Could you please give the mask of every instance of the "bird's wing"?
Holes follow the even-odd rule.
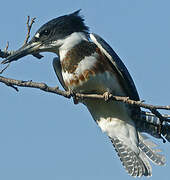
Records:
[[[55,57],[53,60],[53,67],[56,74],[60,83],[65,90],[69,90],[68,89],[65,84],[63,79],[61,70],[61,66],[59,58]]]
[[[127,69],[119,57],[115,52],[104,39],[103,39],[98,35],[93,33],[89,35],[93,43],[95,43],[97,46],[104,54],[108,59],[112,65],[112,66],[117,72],[119,76],[119,80],[121,81],[122,85],[126,91],[127,95],[130,98],[134,100],[139,100],[139,96],[134,83]]]

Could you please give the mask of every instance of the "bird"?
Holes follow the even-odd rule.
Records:
[[[161,165],[165,165],[165,156],[158,152],[160,150],[155,148],[156,144],[147,138],[146,133],[156,138],[160,138],[158,131],[160,120],[154,114],[145,112],[138,107],[131,106],[122,102],[112,101],[107,100],[109,93],[118,96],[128,97],[133,100],[140,101],[140,99],[134,82],[126,67],[120,58],[107,42],[100,36],[94,33],[90,33],[89,27],[86,26],[84,17],[80,14],[80,10],[75,11],[75,12],[52,19],[40,27],[30,41],[11,55],[6,58],[2,63],[7,63],[18,60],[27,55],[31,54],[35,56],[42,52],[51,52],[57,55],[53,60],[53,64],[54,70],[63,88],[71,93],[98,94],[104,94],[106,99],[94,99],[90,98],[78,100],[79,102],[84,104],[87,108],[97,125],[101,128],[102,132],[106,133],[114,147],[122,163],[128,174],[134,177],[148,176],[152,176],[152,168],[149,161],[161,166]],[[166,139],[170,142],[170,126],[167,122],[162,125],[162,133]]]

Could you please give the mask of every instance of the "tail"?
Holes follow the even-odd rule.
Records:
[[[138,132],[139,140],[139,147],[142,152],[147,156],[147,158],[155,164],[161,166],[165,165],[165,159],[164,155],[158,153],[162,152],[161,151],[160,149],[156,149],[157,145],[147,138],[147,136],[144,136],[139,133]]]
[[[153,114],[151,113],[142,111],[139,118],[136,122],[136,126],[138,131],[140,132],[144,132],[149,134],[156,138],[160,138],[159,133],[158,135],[158,130],[160,123],[160,119]],[[170,123],[166,122],[163,122],[162,130],[162,134],[169,143],[170,141]],[[163,116],[168,118],[169,119],[170,117],[167,115],[163,115]]]
[[[121,141],[117,138],[111,138],[110,136],[111,141],[117,152],[124,167],[128,173],[129,174],[134,177],[149,176],[153,175],[152,174],[152,168],[149,162],[149,160],[158,165],[164,165],[165,163],[165,157],[157,152],[162,152],[158,149],[152,149],[156,147],[156,144],[155,144],[144,137],[139,133],[138,132],[139,138],[139,145],[138,143],[139,152],[138,154],[131,150],[131,148],[126,145]]]
[[[111,138],[111,141],[116,150],[121,161],[128,174],[134,177],[149,176],[151,176],[152,172],[152,169],[145,155],[140,150],[138,155],[133,151],[126,145],[118,139],[116,138]]]

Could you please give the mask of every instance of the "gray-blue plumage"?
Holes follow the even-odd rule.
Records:
[[[139,100],[139,96],[136,88],[132,78],[126,67],[119,57],[106,41],[98,35],[93,33],[91,35],[95,38],[95,42],[96,44],[98,43],[108,54],[112,58],[108,58],[111,63],[111,65],[116,71],[119,75],[121,83],[123,84],[125,89],[127,90],[129,97],[130,98],[137,101]]]

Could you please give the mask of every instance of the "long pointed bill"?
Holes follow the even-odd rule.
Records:
[[[0,63],[3,64],[9,63],[13,61],[16,61],[21,58],[27,55],[32,54],[32,55],[36,54],[40,52],[40,48],[41,44],[38,42],[32,42],[34,43],[29,43],[25,45],[13,53]]]

